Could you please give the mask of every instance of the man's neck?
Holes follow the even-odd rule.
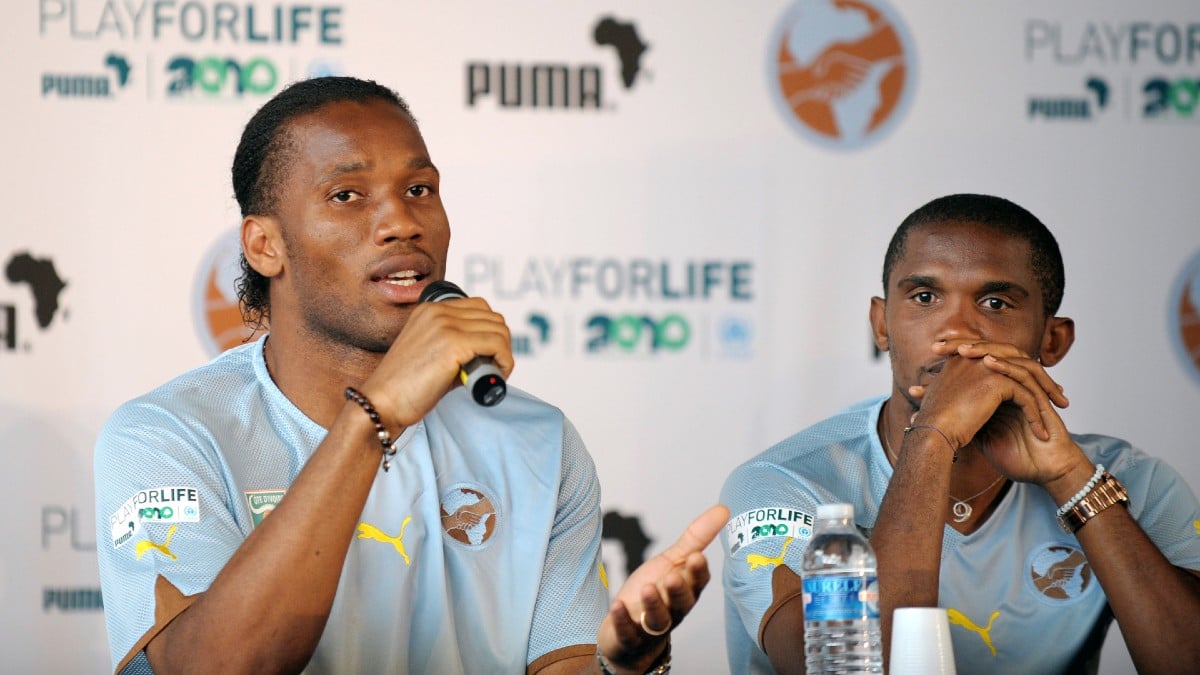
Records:
[[[315,339],[303,331],[285,330],[273,330],[266,339],[264,353],[267,369],[274,383],[287,398],[309,418],[326,428],[330,427],[344,403],[343,392],[347,386],[360,387],[382,359],[383,354],[369,352],[345,345],[337,345]]]

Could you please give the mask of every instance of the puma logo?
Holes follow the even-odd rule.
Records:
[[[758,554],[747,554],[747,561],[751,572],[760,567],[765,567],[771,565],[781,565],[784,561],[784,557],[787,549],[794,538],[789,536],[784,541],[781,551],[777,557],[768,557]]]
[[[1197,535],[1200,535],[1200,520],[1194,520],[1193,522]]]
[[[135,551],[136,553],[136,559],[140,560],[145,554],[152,550],[157,550],[171,560],[177,560],[177,556],[169,549],[170,543],[179,525],[172,525],[168,530],[166,539],[162,545],[158,544],[148,539],[137,542]]]
[[[411,516],[404,518],[402,523],[400,532],[397,536],[393,537],[385,533],[375,526],[365,522],[359,523],[357,538],[362,539],[369,539],[391,544],[402,557],[407,565],[411,565],[411,560],[405,549],[403,542],[404,531],[411,520]]]
[[[1000,614],[999,609],[993,612],[984,628],[980,627],[958,610],[950,608],[947,611],[950,624],[961,626],[970,631],[978,634],[990,650],[993,656],[997,656],[997,651],[990,637],[990,632],[993,623]]]

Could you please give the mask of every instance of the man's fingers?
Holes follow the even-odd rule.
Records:
[[[672,561],[683,561],[693,552],[703,551],[713,540],[729,519],[729,509],[723,505],[716,505],[708,509],[692,522],[678,540],[664,551],[663,555],[667,555]]]
[[[1049,441],[1050,437],[1047,426],[1043,418],[1044,410],[1053,409],[1044,393],[1039,389],[1031,389],[1018,383],[1011,391],[1011,400],[1023,413],[1035,436],[1042,441]]]
[[[626,648],[639,644],[641,640],[640,627],[630,613],[624,602],[619,599],[611,604],[609,615],[618,643]]]
[[[983,360],[984,364],[991,370],[1005,375],[1019,382],[1028,388],[1044,392],[1052,403],[1061,408],[1067,407],[1069,401],[1066,397],[1061,386],[1056,382],[1033,360],[1013,360],[998,358],[992,355],[987,355]]]
[[[647,584],[641,591],[642,608],[637,619],[640,626],[645,634],[654,637],[660,636],[673,627],[673,621],[671,609],[661,594],[657,586]]]
[[[699,553],[692,553],[682,566],[670,571],[662,581],[660,586],[663,590],[673,617],[677,622],[693,608],[711,578],[705,557]]]

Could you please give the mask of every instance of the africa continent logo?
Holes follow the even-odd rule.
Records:
[[[801,0],[792,6],[780,24],[770,48],[771,87],[786,116],[803,135],[823,145],[843,149],[859,148],[880,138],[895,125],[910,103],[915,86],[915,51],[906,29],[897,14],[880,0]]]
[[[1170,314],[1171,332],[1178,352],[1186,367],[1196,378],[1200,379],[1200,252],[1197,252],[1185,266],[1176,282],[1171,301]]]

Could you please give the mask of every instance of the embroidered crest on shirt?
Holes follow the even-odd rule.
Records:
[[[492,499],[488,497],[481,486],[473,485],[456,485],[441,495],[441,525],[446,534],[456,541],[469,546],[481,546],[491,539],[497,526],[498,515]]]
[[[389,535],[374,525],[362,521],[358,526],[357,531],[358,531],[357,538],[378,541],[384,543],[391,544],[403,559],[407,565],[411,565],[411,560],[406,551],[403,541],[404,533],[412,518],[409,516],[404,518],[401,525],[399,534],[394,537]]]
[[[1093,572],[1083,552],[1075,546],[1064,542],[1042,543],[1032,551],[1026,562],[1026,579],[1031,589],[1043,600],[1056,604],[1076,603],[1094,584]]]
[[[156,551],[173,561],[178,559],[176,555],[169,548],[172,539],[177,530],[178,525],[173,525],[168,529],[165,541],[161,544],[156,543],[149,538],[137,542],[135,549],[136,559],[140,560],[143,556],[152,551]]]
[[[993,611],[985,627],[982,627],[975,623],[968,617],[957,609],[949,608],[947,611],[950,624],[960,626],[965,629],[978,635],[989,649],[993,657],[997,656],[997,650],[991,638],[990,634],[993,624],[1002,612],[998,610]]]
[[[281,489],[272,490],[253,490],[243,492],[250,511],[254,527],[258,527],[276,507],[282,499],[287,490]]]
[[[799,538],[804,541],[811,537],[815,518],[810,514],[795,509],[784,507],[765,507],[749,510],[731,518],[725,527],[726,540],[730,556],[742,547],[758,539],[769,537],[784,537]]]

